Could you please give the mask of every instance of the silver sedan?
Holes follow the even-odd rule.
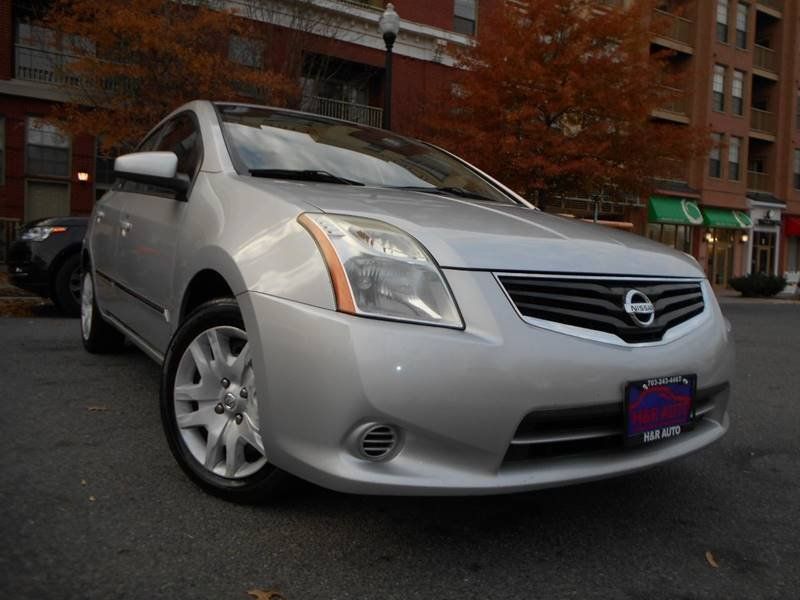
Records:
[[[691,453],[720,438],[728,428],[727,408],[733,360],[731,336],[708,281],[694,258],[638,236],[543,213],[483,172],[441,149],[390,132],[309,114],[249,105],[197,101],[183,106],[157,125],[134,153],[116,159],[117,184],[96,205],[84,246],[81,332],[88,352],[116,351],[128,339],[162,365],[161,412],[166,435],[177,462],[204,489],[234,501],[252,501],[272,494],[288,473],[345,492],[385,494],[493,494],[570,484],[635,472]]]

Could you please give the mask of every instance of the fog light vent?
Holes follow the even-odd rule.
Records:
[[[388,425],[376,424],[366,428],[359,438],[359,450],[362,456],[368,460],[377,461],[384,460],[392,456],[397,446],[398,440],[398,434],[394,427]]]

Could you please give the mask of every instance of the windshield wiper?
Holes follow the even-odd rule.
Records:
[[[340,177],[323,170],[297,170],[275,169],[250,169],[250,175],[256,177],[309,181],[328,183],[363,186],[363,183]]]
[[[401,186],[394,189],[401,189],[426,193],[441,194],[448,194],[464,198],[488,201],[494,202],[498,202],[498,200],[487,196],[458,187],[447,187],[449,186],[439,187],[411,186]]]

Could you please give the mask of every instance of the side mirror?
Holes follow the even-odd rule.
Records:
[[[190,181],[188,175],[177,173],[178,156],[173,152],[163,151],[154,151],[125,154],[116,158],[114,164],[114,175],[119,178],[145,184],[161,187],[174,191],[179,194],[184,194],[188,189]]]

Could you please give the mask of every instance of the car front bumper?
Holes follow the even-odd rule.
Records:
[[[346,492],[380,494],[446,495],[506,493],[583,482],[637,471],[694,452],[720,438],[728,428],[727,406],[734,351],[724,320],[706,282],[706,309],[691,331],[669,343],[636,347],[603,343],[529,325],[520,319],[490,272],[445,271],[467,325],[463,331],[356,317],[251,291],[239,297],[256,364],[260,425],[268,457],[276,466],[323,486]],[[508,449],[523,418],[538,411],[621,405],[626,382],[678,374],[696,374],[698,390],[715,390],[703,418],[676,439],[627,450],[621,445],[577,454],[555,455],[520,461],[507,460]],[[391,424],[401,431],[402,446],[394,457],[382,463],[360,458],[354,432],[365,423]]]

